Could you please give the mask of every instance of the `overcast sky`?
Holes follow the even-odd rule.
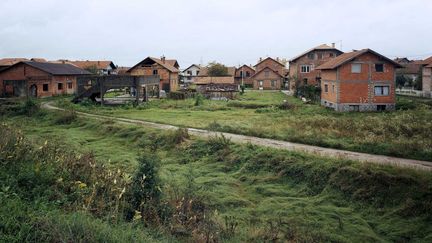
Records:
[[[260,56],[268,56],[290,58],[320,44],[333,42],[344,51],[355,49],[370,48],[392,58],[399,56],[406,56],[416,59],[432,55],[432,0],[304,0],[300,1],[280,0],[140,0],[0,0],[0,57],[39,57],[49,59],[113,60],[115,64],[122,66],[131,66],[148,56],[176,58],[183,68],[193,63],[205,63],[215,60],[229,65],[254,64]]]

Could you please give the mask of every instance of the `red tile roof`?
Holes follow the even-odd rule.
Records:
[[[279,61],[274,59],[270,57],[266,57],[268,58],[265,58],[260,61],[255,65],[254,66],[254,67],[258,66],[258,65],[266,60],[270,59],[284,67],[285,67],[285,65]]]
[[[0,66],[10,66],[22,61],[28,61],[28,59],[26,58],[2,58],[4,59],[0,59]]]
[[[281,74],[272,69],[268,67],[266,67],[257,72],[253,75],[252,74],[251,78],[266,70],[268,70],[276,74],[281,77],[284,77],[283,74]]]
[[[309,53],[313,51],[320,50],[335,50],[341,53],[343,53],[343,52],[334,47],[332,47],[326,44],[323,44],[308,50],[297,56],[289,60],[289,62],[295,61],[296,60],[303,56],[308,54]]]
[[[381,57],[381,58],[385,59],[397,67],[402,68],[403,66],[392,60],[370,49],[361,49],[363,50],[355,51],[351,52],[342,54],[317,67],[314,69],[321,70],[330,69],[334,69],[364,54],[368,52]]]
[[[83,69],[94,67],[95,67],[98,69],[105,69],[109,66],[111,65],[114,67],[115,67],[112,61],[88,61],[90,60],[84,61],[67,61],[66,59],[66,63],[69,63]]]
[[[146,58],[132,67],[127,71],[129,72],[133,69],[138,66],[145,61],[149,61],[149,60],[160,65],[165,68],[169,71],[174,73],[178,73],[179,71],[179,69],[175,67],[177,63],[178,66],[178,64],[177,60],[173,59],[166,59],[164,63],[161,59],[153,57],[148,57]]]

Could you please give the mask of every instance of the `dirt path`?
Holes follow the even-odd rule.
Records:
[[[223,135],[236,143],[250,143],[255,145],[287,150],[304,152],[326,157],[330,157],[365,162],[375,163],[379,164],[392,165],[400,167],[409,167],[422,170],[432,171],[432,162],[408,159],[380,155],[376,155],[356,152],[313,146],[271,139],[261,138],[250,136],[221,132],[216,132],[200,129],[188,128],[189,134],[196,136],[206,138]],[[138,120],[101,115],[97,115],[83,112],[77,112],[78,116],[105,120],[107,119],[126,124],[132,124],[159,129],[170,130],[178,129],[177,126],[163,124]],[[52,102],[42,103],[42,108],[50,110],[63,110],[63,109],[53,106]]]

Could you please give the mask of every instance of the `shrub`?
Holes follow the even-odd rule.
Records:
[[[291,104],[285,101],[277,107],[281,110],[289,110],[294,108],[294,105]]]
[[[195,106],[199,106],[203,104],[204,100],[204,98],[201,94],[197,94],[195,97],[195,102],[194,104]]]
[[[226,105],[229,107],[243,108],[248,109],[252,109],[265,108],[270,107],[270,105],[264,104],[253,103],[237,102],[230,102]]]
[[[178,100],[182,100],[186,99],[186,96],[184,92],[174,91],[172,91],[168,93],[168,97],[169,99]]]
[[[24,115],[31,116],[35,115],[36,114],[40,111],[40,107],[39,103],[38,103],[33,99],[29,98],[21,105],[20,109],[20,113]]]
[[[70,109],[72,110],[67,110],[60,113],[60,114],[55,121],[56,124],[62,125],[66,125],[70,124],[76,120],[77,119],[77,115],[75,111],[76,110]]]
[[[159,165],[159,159],[155,155],[148,153],[142,155],[138,158],[139,166],[137,171],[133,177],[130,192],[128,196],[128,200],[132,208],[126,211],[126,218],[130,220],[139,218],[143,218],[145,222],[156,223],[159,219],[158,208],[161,196],[160,185],[160,181],[158,173]]]

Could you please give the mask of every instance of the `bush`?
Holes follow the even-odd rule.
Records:
[[[204,100],[204,98],[201,94],[197,94],[195,97],[195,102],[194,104],[195,106],[199,106],[203,104]]]
[[[32,116],[36,114],[40,111],[40,105],[35,100],[30,98],[31,99],[27,99],[21,106],[20,109],[20,113],[23,115]]]
[[[178,100],[182,100],[186,99],[186,94],[183,92],[176,91],[172,91],[168,93],[168,97],[169,99]]]
[[[291,104],[285,101],[277,107],[281,110],[289,110],[294,108],[294,105]]]
[[[149,222],[156,223],[160,217],[158,210],[161,194],[160,187],[161,189],[160,180],[158,175],[159,163],[159,159],[153,154],[147,153],[139,156],[139,166],[137,171],[133,177],[130,192],[128,196],[128,200],[131,206],[131,207],[126,213],[126,218],[129,220],[143,218],[145,222]]]
[[[72,123],[73,122],[77,119],[77,115],[75,111],[75,110],[70,109],[72,110],[67,110],[60,113],[60,114],[55,121],[55,124],[63,125],[67,125]]]

